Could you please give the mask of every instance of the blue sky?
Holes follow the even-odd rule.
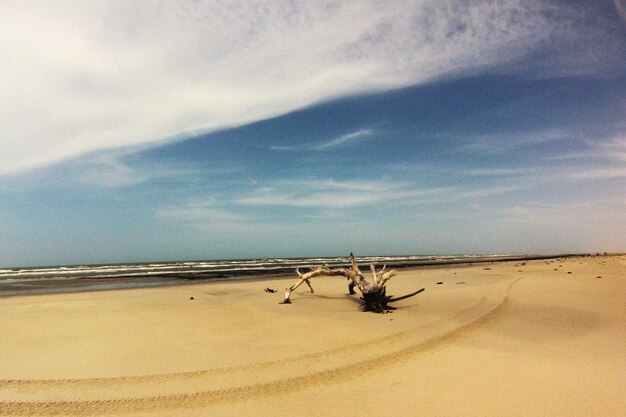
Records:
[[[53,8],[47,3],[6,2],[0,5],[0,90],[0,266],[168,260],[357,254],[515,253],[626,251],[626,9],[621,1],[426,1],[392,2],[383,10],[374,2],[239,3],[147,2],[130,6],[122,2],[62,2]]]

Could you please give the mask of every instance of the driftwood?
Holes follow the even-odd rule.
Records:
[[[396,269],[386,270],[386,265],[379,271],[376,270],[376,266],[374,261],[371,262],[370,269],[372,276],[372,281],[368,281],[363,274],[360,269],[353,254],[350,252],[350,258],[351,264],[349,268],[338,268],[332,269],[327,265],[311,268],[310,271],[303,274],[297,268],[298,281],[286,289],[284,299],[280,304],[291,304],[290,296],[292,292],[306,282],[312,294],[314,291],[309,279],[318,276],[345,276],[349,282],[348,289],[350,294],[356,294],[353,288],[357,287],[362,294],[361,298],[364,302],[361,307],[365,311],[371,311],[379,313],[385,312],[396,309],[388,304],[397,301],[411,297],[425,290],[424,288],[400,297],[394,297],[386,294],[386,284],[388,280],[397,274]]]

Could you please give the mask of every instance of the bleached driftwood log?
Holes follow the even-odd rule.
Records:
[[[372,282],[368,281],[363,274],[360,269],[353,254],[350,252],[350,259],[351,263],[350,268],[338,268],[332,269],[327,265],[312,268],[309,272],[303,274],[297,268],[295,272],[299,275],[299,280],[291,286],[287,288],[284,299],[280,304],[287,304],[291,303],[290,297],[292,292],[305,282],[309,287],[312,294],[314,291],[310,282],[311,278],[322,275],[327,276],[343,276],[347,278],[349,282],[349,294],[356,294],[353,288],[357,287],[361,292],[361,298],[364,302],[362,306],[364,311],[371,311],[379,313],[395,309],[395,307],[389,306],[388,303],[408,298],[424,291],[424,288],[409,294],[396,298],[386,295],[386,282],[398,273],[393,269],[385,271],[386,265],[379,271],[376,270],[376,266],[374,261],[371,262],[370,269],[372,276]]]

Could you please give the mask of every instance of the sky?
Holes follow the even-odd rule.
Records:
[[[434,0],[380,1],[88,1],[7,1],[0,3],[0,267],[97,263],[240,258],[358,255],[489,253],[552,253],[626,251],[626,0]]]

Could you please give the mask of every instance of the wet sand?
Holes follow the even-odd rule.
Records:
[[[336,277],[313,278],[314,295],[303,285],[292,296],[293,305],[279,305],[283,289],[293,282],[292,278],[212,283],[170,287],[8,297],[0,300],[0,415],[75,415],[206,416],[368,415],[575,416],[619,416],[626,407],[623,392],[626,363],[626,256],[587,257],[403,270],[387,284],[390,292],[399,295],[424,287],[427,291],[396,304],[398,310],[391,314],[361,313],[357,297],[347,295],[347,281]],[[277,289],[278,293],[263,292],[266,287]]]

